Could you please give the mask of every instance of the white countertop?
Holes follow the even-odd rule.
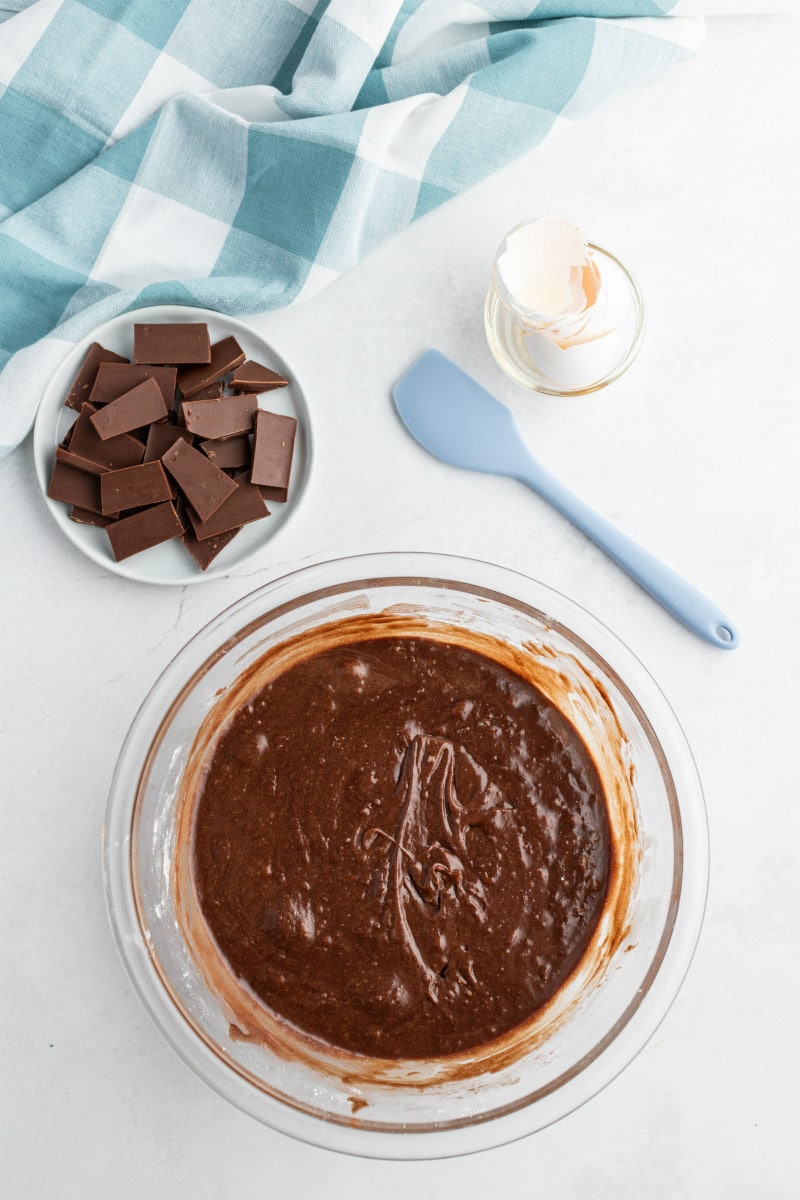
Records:
[[[9,1198],[253,1200],[264,1197],[548,1196],[548,1200],[703,1200],[797,1196],[800,959],[797,932],[800,825],[797,776],[798,500],[797,282],[800,275],[797,64],[799,17],[714,20],[700,57],[608,107],[424,219],[323,294],[298,310],[252,320],[299,372],[315,410],[318,453],[310,494],[295,520],[249,575],[177,590],[133,585],[90,564],[58,532],[37,493],[29,441],[0,468],[2,527],[2,895],[4,959],[0,1169]],[[240,1114],[195,1077],[161,1039],[129,987],[107,928],[100,868],[100,835],[107,790],[119,746],[141,699],[177,649],[219,610],[267,579],[314,560],[387,548],[438,550],[497,561],[537,577],[591,610],[634,650],[666,693],[687,733],[703,780],[710,822],[713,867],[706,920],[694,962],[673,1009],[637,1060],[601,1094],[553,1127],[506,1148],[447,1162],[386,1164],[351,1159],[297,1143]],[[537,211],[565,216],[627,260],[638,276],[649,307],[649,330],[639,361],[612,389],[581,399],[527,398],[499,372],[483,342],[482,305],[494,249],[506,229]],[[404,434],[389,403],[391,382],[430,344],[444,351],[514,409],[534,450],[556,475],[730,612],[742,632],[742,646],[730,655],[708,647],[675,622],[582,536],[520,484],[440,467]]]

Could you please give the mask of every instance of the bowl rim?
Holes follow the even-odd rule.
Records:
[[[480,560],[427,552],[403,551],[352,556],[315,563],[278,577],[242,597],[213,618],[178,652],[155,682],[135,716],[122,747],[111,785],[103,837],[103,872],[108,914],[117,948],[132,985],[160,1032],[190,1067],[224,1097],[265,1124],[317,1146],[370,1157],[403,1159],[445,1157],[502,1145],[533,1132],[565,1116],[601,1090],[640,1052],[668,1011],[688,970],[702,925],[708,885],[708,832],[706,811],[696,765],[678,719],[655,681],[634,653],[592,614],[550,587],[519,572]],[[255,626],[264,626],[288,605],[295,608],[312,597],[400,581],[456,585],[495,598],[564,630],[614,679],[633,708],[674,788],[670,813],[677,836],[672,898],[658,944],[638,993],[591,1052],[546,1087],[483,1115],[426,1127],[361,1125],[357,1119],[330,1118],[271,1092],[221,1054],[179,1004],[150,947],[138,905],[133,855],[140,791],[158,742],[186,693],[217,657]],[[606,654],[636,675],[636,693]],[[673,766],[677,754],[682,773],[681,788],[675,786]],[[201,650],[201,661],[186,673],[185,666]],[[617,1036],[624,1027],[632,1028],[621,1048]],[[236,620],[235,628],[220,640],[219,631]],[[690,845],[684,835],[688,817],[691,828]],[[602,652],[583,633],[600,640]],[[665,983],[657,990],[652,985],[660,975]],[[642,684],[648,698],[638,698]]]

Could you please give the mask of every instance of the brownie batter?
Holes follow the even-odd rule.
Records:
[[[484,1044],[527,1019],[554,994],[581,958],[603,909],[611,858],[609,823],[602,787],[586,748],[566,718],[530,683],[490,659],[463,647],[421,638],[386,637],[327,649],[286,670],[234,714],[210,758],[195,815],[193,868],[197,893],[205,919],[233,970],[274,1012],[334,1046],[390,1059],[440,1056]]]

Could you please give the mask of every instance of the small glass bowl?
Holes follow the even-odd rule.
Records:
[[[609,1082],[642,1048],[670,1007],[689,965],[702,923],[708,879],[707,825],[701,787],[689,748],[669,704],[639,661],[610,631],[577,605],[532,579],[490,564],[431,553],[376,554],[318,564],[271,582],[227,609],[189,642],[163,673],[145,700],[123,745],[111,788],[103,840],[105,889],[112,930],[131,982],[160,1031],[185,1061],[226,1099],[277,1130],[323,1147],[379,1158],[435,1158],[490,1148],[533,1132],[574,1110]],[[389,612],[400,618],[490,637],[547,665],[566,688],[571,717],[596,761],[607,761],[620,776],[631,837],[625,856],[629,876],[623,904],[601,919],[595,944],[550,1005],[497,1051],[473,1050],[453,1066],[452,1058],[383,1064],[341,1053],[296,1056],[236,1037],[229,1005],[208,983],[184,935],[173,881],[181,849],[177,835],[181,780],[198,730],[210,711],[253,663],[289,637],[355,616]]]
[[[601,278],[627,297],[627,313],[619,329],[619,356],[613,366],[598,378],[576,387],[559,387],[540,371],[526,349],[525,332],[517,316],[500,297],[493,281],[490,285],[485,302],[484,317],[486,335],[490,350],[501,369],[515,382],[531,390],[555,396],[575,396],[589,394],[613,383],[631,366],[639,351],[644,337],[646,321],[643,297],[635,277],[621,261],[602,247],[588,243],[594,258],[600,268]]]

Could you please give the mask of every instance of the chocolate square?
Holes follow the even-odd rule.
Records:
[[[153,378],[149,378],[101,408],[90,417],[93,427],[103,441],[113,437],[146,427],[155,422],[165,420],[168,414],[167,405],[157,382]]]
[[[250,478],[252,483],[259,485],[265,498],[285,503],[287,498],[293,457],[297,423],[295,418],[259,410],[256,416],[256,432],[252,466]]]
[[[211,346],[211,360],[208,365],[184,367],[178,371],[178,385],[185,399],[189,398],[197,392],[215,382],[244,362],[245,355],[235,338],[230,336]]]
[[[134,323],[134,353],[133,360],[135,364],[208,364],[211,358],[208,328],[206,323],[166,323],[162,324]]]
[[[171,486],[160,461],[153,461],[143,464],[108,472],[103,475],[100,482],[101,508],[103,515],[114,515],[126,510],[157,504],[172,498]]]
[[[56,461],[83,471],[98,477],[110,469],[103,465],[73,453],[62,446],[58,446],[56,452]]]
[[[88,401],[96,406],[107,404],[150,378],[156,379],[168,408],[172,408],[175,393],[177,372],[175,367],[159,366],[131,365],[126,363],[117,363],[105,362],[100,364]]]
[[[215,465],[224,470],[245,468],[250,465],[252,454],[250,439],[247,435],[240,435],[221,440],[207,440],[200,442],[198,447]]]
[[[88,400],[96,379],[101,363],[118,363],[129,364],[129,359],[105,348],[95,341],[90,346],[75,378],[65,401],[65,406],[79,412],[83,403]]]
[[[54,466],[47,493],[48,498],[95,512],[101,512],[100,482],[98,477],[63,463],[57,461]]]
[[[107,532],[115,560],[119,561],[182,534],[182,525],[171,502],[166,502],[112,522],[107,528]]]
[[[231,387],[241,392],[262,393],[287,386],[288,382],[284,377],[263,365],[252,360],[247,360],[241,366],[237,368],[231,380]]]
[[[188,515],[197,540],[203,541],[220,535],[243,525],[270,515],[259,489],[242,477],[234,485],[235,491],[207,521],[202,521],[193,506],[188,508]]]
[[[143,459],[145,445],[129,433],[121,433],[118,438],[109,438],[105,443],[91,421],[91,417],[96,411],[94,404],[84,404],[79,417],[73,427],[72,439],[70,443],[70,452],[114,470],[120,467],[133,467]]]
[[[208,520],[236,489],[235,483],[231,480],[205,456],[182,440],[178,441],[167,450],[161,460],[165,468],[175,480],[189,503],[203,521]]]
[[[128,433],[103,441],[95,430],[90,419],[96,410],[93,406],[87,403],[83,407],[80,415],[73,428],[74,432],[70,444],[70,452],[100,464],[109,469],[116,469],[141,463],[144,453],[144,444]]]
[[[238,396],[231,396],[213,400],[197,401],[193,399],[181,403],[181,413],[186,428],[195,435],[204,439],[219,440],[251,432],[258,405],[257,397],[249,394]]]
[[[241,526],[203,541],[199,541],[194,535],[193,530],[185,530],[181,535],[180,540],[199,567],[205,571],[211,563],[217,556],[233,539],[240,531]]]

